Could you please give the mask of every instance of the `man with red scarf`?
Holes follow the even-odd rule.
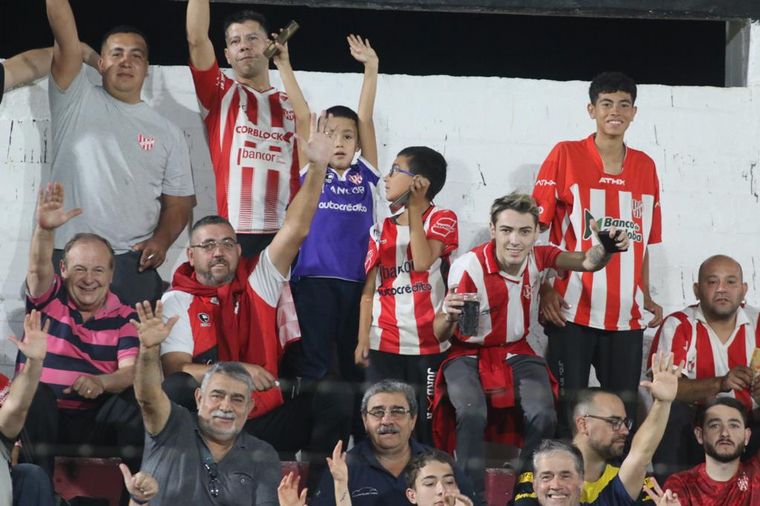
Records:
[[[298,379],[279,382],[280,364],[286,347],[299,343],[286,342],[278,335],[277,302],[289,276],[291,265],[308,232],[318,201],[333,148],[322,122],[318,133],[314,124],[308,147],[309,168],[303,185],[289,206],[284,224],[267,248],[254,258],[242,258],[234,229],[225,218],[209,215],[195,223],[191,230],[191,243],[187,250],[188,261],[179,267],[173,276],[172,289],[162,297],[164,320],[178,315],[178,320],[161,347],[161,359],[165,377],[164,388],[172,400],[192,409],[196,406],[191,396],[210,364],[219,361],[241,362],[253,379],[255,389],[252,395],[254,404],[248,416],[247,431],[271,444],[287,458],[299,450],[329,455],[338,439],[346,435],[350,426],[351,397],[344,401],[342,390],[331,384],[308,384]]]

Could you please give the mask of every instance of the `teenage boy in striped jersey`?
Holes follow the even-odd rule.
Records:
[[[588,115],[596,122],[596,131],[584,140],[559,142],[540,167],[533,193],[541,211],[539,218],[542,229],[550,228],[550,242],[570,251],[582,252],[597,243],[589,225],[594,218],[601,229],[613,227],[627,231],[631,246],[627,251],[615,256],[604,271],[593,274],[572,273],[542,286],[540,311],[548,338],[547,361],[560,386],[559,423],[558,436],[569,437],[571,409],[574,394],[588,385],[589,372],[592,363],[602,388],[615,392],[625,401],[627,416],[635,419],[638,384],[641,372],[644,326],[656,327],[662,319],[662,308],[653,301],[649,289],[649,266],[648,245],[661,242],[661,220],[658,178],[654,163],[645,153],[625,146],[624,135],[636,115],[636,84],[622,73],[605,72],[594,78],[589,89]],[[644,319],[644,309],[655,315],[647,324]]]
[[[494,428],[489,422],[489,408],[507,408],[519,405],[523,414],[524,443],[520,457],[522,467],[527,466],[541,440],[553,436],[557,420],[550,376],[543,358],[536,355],[527,341],[532,313],[544,271],[551,269],[587,272],[599,271],[608,263],[613,255],[600,244],[579,252],[565,252],[553,245],[534,246],[539,234],[539,208],[529,195],[514,193],[495,200],[491,208],[490,232],[492,239],[458,258],[452,265],[448,280],[452,291],[446,296],[442,311],[435,316],[435,335],[442,342],[451,342],[451,347],[436,384],[433,423],[436,446],[451,451],[456,448],[457,459],[472,479],[478,493],[484,492],[484,433],[492,440],[511,441],[504,425]],[[463,313],[464,293],[477,293],[479,300],[478,326],[474,335],[465,336],[456,325]],[[621,233],[614,245],[620,250],[628,248],[629,238]],[[615,237],[617,230],[611,227],[609,237]]]

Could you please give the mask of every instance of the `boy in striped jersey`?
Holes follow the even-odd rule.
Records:
[[[435,335],[440,341],[451,345],[446,361],[442,366],[443,376],[437,380],[433,423],[436,446],[452,452],[456,447],[457,458],[472,479],[478,493],[484,492],[484,437],[501,442],[515,442],[507,427],[488,417],[494,410],[519,405],[522,411],[524,442],[520,457],[523,467],[528,465],[541,440],[553,436],[556,424],[552,386],[546,364],[532,349],[526,339],[530,332],[531,315],[544,271],[549,269],[590,272],[602,269],[614,256],[599,244],[584,251],[566,252],[552,245],[534,246],[539,234],[539,208],[529,195],[514,193],[495,200],[491,208],[490,232],[492,239],[458,258],[452,265],[448,280],[452,288],[435,320]],[[465,293],[478,295],[480,301],[476,333],[466,336],[456,326],[463,312]],[[626,250],[630,240],[624,233],[615,244],[619,250]],[[614,238],[618,230],[611,228],[608,234]]]
[[[615,256],[605,270],[596,274],[572,273],[542,286],[540,311],[548,338],[547,361],[560,386],[559,437],[569,437],[571,409],[574,394],[587,386],[592,363],[601,387],[615,392],[623,398],[628,416],[635,419],[637,394],[642,362],[643,328],[659,326],[663,309],[653,301],[649,289],[649,266],[648,245],[661,242],[661,220],[658,178],[654,163],[645,153],[625,146],[624,136],[636,113],[636,85],[630,78],[620,73],[607,72],[596,77],[590,84],[588,114],[596,123],[596,132],[583,140],[562,142],[556,145],[539,170],[533,194],[541,210],[539,218],[542,229],[550,228],[550,241],[569,251],[582,251],[597,243],[589,225],[595,217],[600,229],[615,227],[627,231],[632,248]],[[643,310],[651,311],[655,317],[645,324]]]
[[[695,296],[699,302],[674,313],[665,318],[652,343],[651,354],[661,351],[673,351],[677,361],[683,360],[686,364],[679,382],[678,394],[664,440],[655,456],[655,463],[662,466],[655,470],[662,477],[695,465],[703,460],[702,448],[696,444],[692,434],[693,403],[703,403],[717,396],[733,397],[740,401],[749,412],[757,408],[760,397],[760,382],[750,367],[753,351],[760,346],[760,311],[743,303],[748,289],[741,266],[735,259],[724,255],[716,255],[708,258],[699,266],[698,279],[693,288]],[[755,435],[750,443],[751,455],[757,447],[757,435],[760,431],[755,422],[751,427]]]
[[[397,379],[413,385],[418,393],[421,415],[417,418],[416,437],[424,443],[431,442],[429,420],[432,415],[429,410],[435,376],[449,343],[438,343],[433,332],[433,322],[436,312],[440,309],[446,292],[445,281],[450,255],[458,246],[457,216],[453,211],[436,207],[432,201],[445,184],[447,163],[441,154],[428,147],[407,147],[398,154],[389,173],[384,179],[387,200],[392,201],[409,198],[403,211],[386,219],[372,230],[365,265],[367,276],[361,298],[358,344],[355,351],[355,362],[367,366],[367,381],[374,383],[384,379]]]

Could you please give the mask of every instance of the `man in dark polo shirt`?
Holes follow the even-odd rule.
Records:
[[[365,392],[361,406],[362,419],[368,437],[353,447],[347,454],[346,459],[348,467],[348,485],[352,506],[397,506],[410,505],[405,493],[407,486],[404,470],[412,457],[422,453],[430,448],[411,437],[418,412],[418,406],[414,389],[406,383],[387,379],[374,384]],[[309,506],[326,506],[335,504],[334,485],[332,477],[329,473],[324,473],[318,488]],[[468,496],[476,504],[472,485],[458,466],[454,466],[454,474],[462,494]]]
[[[173,317],[164,323],[162,319],[162,307],[159,301],[154,315],[148,302],[136,305],[141,322],[135,322],[140,340],[140,350],[136,366],[135,393],[142,411],[146,434],[142,469],[154,476],[160,485],[160,492],[150,501],[153,506],[182,504],[205,505],[225,504],[230,505],[278,506],[277,489],[280,477],[280,467],[277,453],[270,445],[242,431],[252,404],[253,380],[244,367],[236,362],[220,362],[209,367],[195,395],[198,411],[197,416],[192,414],[185,408],[171,402],[161,387],[161,372],[159,360],[159,347],[179,317]]]

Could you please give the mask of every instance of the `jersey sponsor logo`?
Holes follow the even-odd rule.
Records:
[[[348,174],[347,179],[351,182],[356,185],[361,185],[363,181],[363,178],[361,174]]]
[[[413,265],[410,260],[406,260],[403,264],[391,267],[385,266],[379,266],[381,278],[382,282],[387,279],[394,278],[403,273],[409,273],[413,270]]]
[[[598,226],[601,231],[613,227],[625,230],[632,241],[642,242],[643,238],[640,225],[636,222],[609,216],[604,216],[596,220]],[[588,209],[584,209],[583,240],[589,240],[593,234],[590,224],[593,217]]]
[[[364,194],[365,190],[364,186],[355,186],[348,188],[344,187],[340,187],[330,186],[330,189],[332,193],[337,195]]]
[[[238,163],[244,160],[262,160],[268,162],[281,162],[282,160],[278,153],[261,151],[254,149],[246,147],[240,147],[238,154]]]
[[[246,134],[264,140],[271,140],[285,142],[289,142],[293,135],[293,132],[275,132],[264,130],[258,128],[245,125],[239,125],[235,127],[235,132],[241,134]]]
[[[412,285],[407,285],[395,287],[382,288],[378,288],[377,291],[380,296],[391,296],[421,292],[428,292],[432,291],[432,284],[422,282],[418,282]]]
[[[632,213],[633,217],[637,219],[641,219],[643,214],[644,207],[644,203],[640,200],[636,199],[632,199]]]
[[[201,323],[201,327],[210,327],[211,325],[210,320],[210,316],[206,313],[201,312],[196,315]]]
[[[138,134],[138,144],[141,149],[145,151],[151,151],[155,146],[156,141],[154,136],[145,136],[142,134]]]
[[[457,225],[457,221],[452,218],[445,217],[440,219],[431,227],[431,231],[437,234],[443,238],[445,238],[456,231]]]
[[[622,186],[626,184],[624,179],[609,177],[601,177],[598,182],[600,184],[609,184],[618,186]]]
[[[535,186],[543,187],[546,186],[556,186],[556,181],[552,180],[544,179],[540,179],[536,181]]]
[[[428,367],[426,371],[426,420],[432,420],[433,412],[433,405],[435,385],[436,376],[437,372],[435,369]]]
[[[354,204],[340,204],[333,202],[320,202],[318,206],[320,210],[323,209],[334,210],[344,212],[353,212],[366,213],[368,210],[366,206],[360,203]]]

